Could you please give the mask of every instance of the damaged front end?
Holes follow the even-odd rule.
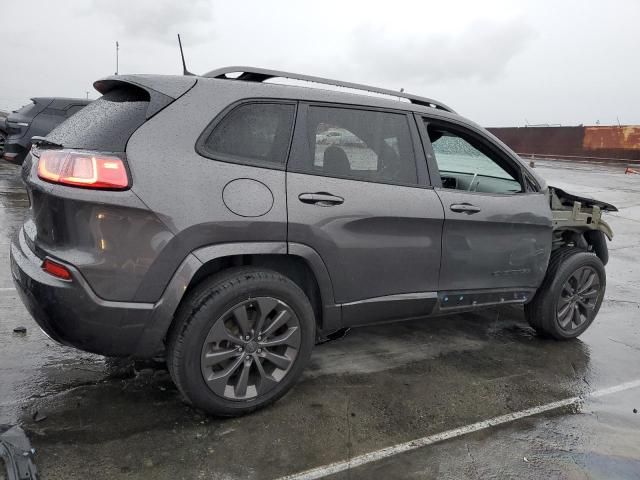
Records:
[[[605,236],[611,241],[613,237],[613,232],[609,224],[602,219],[602,213],[606,211],[611,212],[619,211],[615,206],[601,201],[568,193],[561,189],[549,186],[549,193],[553,224],[553,249],[559,248],[563,246],[575,246],[592,250],[606,263],[608,255]]]

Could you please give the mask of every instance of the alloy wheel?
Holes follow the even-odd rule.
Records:
[[[201,369],[204,380],[213,393],[229,400],[247,400],[266,394],[280,382],[292,368],[301,346],[300,322],[292,308],[282,301],[272,297],[257,297],[242,301],[231,308],[214,323],[205,340],[201,355]]]
[[[573,332],[582,326],[586,322],[590,322],[595,317],[595,310],[601,290],[600,280],[597,271],[593,268],[589,266],[584,266],[576,270],[567,280],[564,284],[558,300],[556,312],[558,324],[561,329],[568,333]]]

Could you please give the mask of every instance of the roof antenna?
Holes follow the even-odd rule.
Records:
[[[184,56],[183,49],[181,41],[180,34],[177,34],[182,61],[183,67],[183,75],[189,76],[193,76],[194,74],[188,71],[186,65]]]

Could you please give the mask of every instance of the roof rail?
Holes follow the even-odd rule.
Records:
[[[452,113],[456,113],[451,108],[442,103],[435,100],[406,93],[360,84],[294,73],[246,66],[232,66],[221,68],[207,72],[202,76],[207,78],[228,79],[255,82],[263,82],[272,78],[285,78],[329,85],[359,90],[397,97],[404,98],[415,104],[442,110]],[[226,77],[230,73],[241,73],[236,77]]]

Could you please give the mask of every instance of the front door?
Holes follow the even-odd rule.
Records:
[[[287,176],[288,242],[302,244],[313,248],[326,264],[333,285],[335,301],[342,306],[343,322],[347,325],[372,323],[379,320],[429,314],[435,304],[440,264],[443,209],[436,193],[426,182],[426,170],[413,117],[400,113],[319,105],[300,105],[293,148],[289,160]]]
[[[533,190],[524,180],[522,168],[509,154],[479,131],[440,120],[426,119],[423,132],[427,134],[431,149],[426,148],[432,170],[437,170],[442,186],[436,189],[444,208],[443,248],[439,288],[446,296],[447,292],[478,290],[498,292],[493,300],[523,301],[541,282],[545,274],[551,249],[552,233],[551,211],[546,194]],[[464,304],[464,297],[454,296],[456,302],[459,298]],[[494,303],[488,296],[485,303]]]

